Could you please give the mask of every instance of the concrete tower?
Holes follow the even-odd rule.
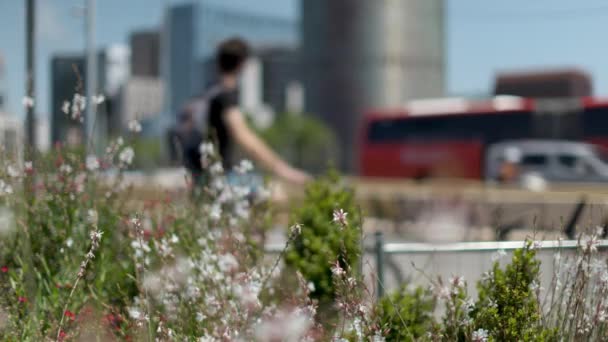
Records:
[[[397,107],[414,98],[442,96],[444,88],[444,0],[301,0],[302,63],[306,95],[306,109],[326,121],[337,133],[341,147],[341,167],[352,171],[356,154],[356,137],[360,119],[366,109],[376,107]]]

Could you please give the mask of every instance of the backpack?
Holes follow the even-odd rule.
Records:
[[[186,104],[178,115],[178,122],[174,130],[173,137],[173,144],[174,151],[180,154],[181,160],[185,167],[191,170],[202,170],[200,160],[201,156],[199,148],[208,135],[208,115],[209,103],[211,99],[221,92],[221,86],[217,85],[209,89],[202,95],[194,98]],[[184,123],[191,117],[194,123],[191,127],[187,127]]]

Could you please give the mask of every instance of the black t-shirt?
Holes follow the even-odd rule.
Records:
[[[224,119],[224,115],[226,115],[227,110],[238,105],[238,92],[235,90],[222,90],[209,99],[208,106],[208,129],[209,137],[217,146],[219,154],[222,158],[224,169],[229,170],[233,164],[233,147],[234,143]]]

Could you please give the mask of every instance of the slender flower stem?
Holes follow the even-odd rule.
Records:
[[[56,340],[57,342],[60,341],[63,325],[65,318],[65,313],[67,310],[71,299],[81,279],[84,277],[86,269],[89,263],[94,257],[94,252],[98,249],[100,240],[103,233],[98,231],[95,226],[95,230],[91,231],[90,237],[92,242],[89,251],[85,256],[84,260],[81,264],[80,269],[77,275],[76,281],[74,283],[61,313],[61,319],[58,328]]]

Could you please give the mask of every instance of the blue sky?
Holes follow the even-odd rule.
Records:
[[[499,1],[477,0],[446,0],[446,54],[447,76],[446,90],[448,94],[478,94],[490,91],[495,71],[534,68],[550,68],[568,66],[580,67],[593,75],[596,95],[608,95],[608,45],[604,43],[606,30],[605,23],[608,18],[608,3],[604,0],[521,0]],[[76,14],[85,0],[38,0],[38,28],[39,36],[36,66],[39,77],[37,83],[37,111],[44,116],[49,110],[49,89],[48,68],[51,55],[56,52],[81,52],[84,46],[83,19]],[[97,42],[100,47],[114,43],[126,43],[129,32],[137,29],[152,28],[160,24],[164,6],[184,1],[177,0],[97,0]],[[0,54],[5,58],[7,67],[6,87],[9,91],[9,111],[22,115],[21,100],[24,93],[24,37],[25,17],[23,0],[0,0]],[[298,17],[298,0],[198,0],[231,8],[244,9],[257,13],[288,17]]]

